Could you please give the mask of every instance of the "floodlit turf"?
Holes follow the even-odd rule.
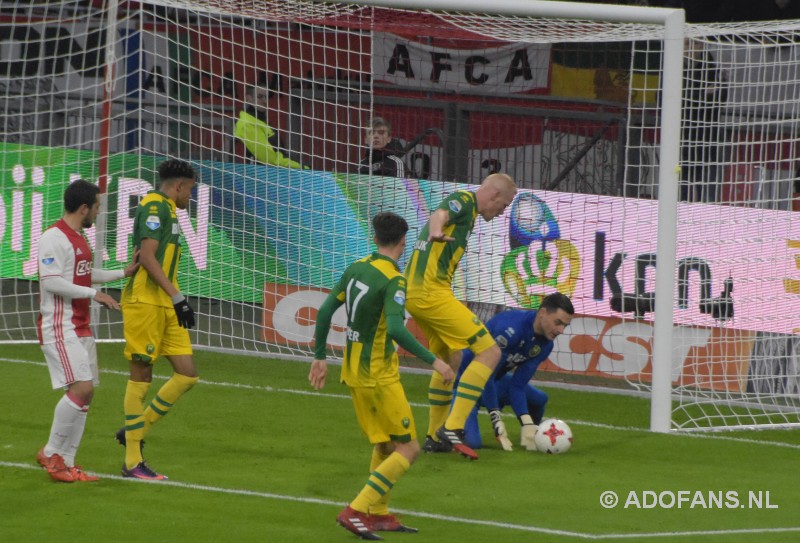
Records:
[[[310,390],[306,381],[309,364],[199,352],[196,356],[202,380],[147,436],[146,457],[153,468],[171,477],[167,484],[134,482],[118,477],[124,451],[112,437],[123,421],[122,402],[128,369],[119,345],[99,345],[102,386],[96,390],[78,463],[104,477],[99,483],[56,484],[35,464],[34,454],[46,441],[58,392],[52,391],[38,346],[3,346],[0,352],[0,378],[5,385],[0,401],[0,532],[1,542],[76,541],[163,542],[345,542],[358,540],[335,523],[335,515],[365,483],[371,449],[357,427],[346,389],[337,383],[338,366],[331,366],[328,385],[321,395]],[[493,441],[487,418],[482,420],[487,446],[476,463],[452,454],[423,455],[394,489],[392,505],[419,534],[384,534],[388,542],[568,542],[585,540],[724,543],[793,542],[800,539],[800,509],[796,489],[800,431],[741,432],[696,436],[652,434],[646,431],[650,414],[646,399],[547,388],[551,398],[547,413],[569,421],[577,441],[566,455],[550,456],[518,450],[507,454]],[[426,375],[404,374],[403,378],[422,439],[427,426]],[[615,491],[621,502],[613,509],[602,508],[599,498],[604,491]],[[154,388],[161,385],[170,365],[162,360],[157,365]],[[515,444],[520,432],[513,418],[506,422]],[[688,501],[668,507],[671,493],[677,501],[680,491]],[[761,509],[748,501],[748,492],[761,497]],[[722,493],[723,505],[719,508],[708,496]],[[661,495],[662,505],[651,503]]]

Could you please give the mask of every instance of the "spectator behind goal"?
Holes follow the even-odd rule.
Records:
[[[391,135],[391,123],[380,117],[375,117],[370,122],[370,126],[366,132],[368,146],[359,168],[359,173],[393,177],[405,177],[405,166],[401,157],[405,151],[403,146],[397,139],[393,139]]]
[[[245,93],[246,106],[240,113],[234,132],[235,137],[242,141],[247,151],[247,159],[263,164],[279,166],[290,168],[302,168],[301,164],[287,157],[281,149],[277,132],[267,123],[268,101],[270,94],[269,89],[264,86],[248,85]]]

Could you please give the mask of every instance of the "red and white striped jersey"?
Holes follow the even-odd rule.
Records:
[[[92,287],[92,255],[89,245],[82,234],[73,230],[62,218],[43,233],[38,243],[38,261],[40,293],[40,312],[37,324],[40,344],[46,344],[63,341],[65,338],[93,336],[90,327],[90,300],[97,293]]]

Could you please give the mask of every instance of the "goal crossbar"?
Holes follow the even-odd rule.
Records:
[[[662,108],[659,151],[661,159],[658,182],[660,189],[658,213],[658,242],[657,257],[660,272],[656,275],[653,347],[653,380],[650,428],[656,432],[668,432],[671,428],[671,370],[670,351],[673,321],[673,297],[675,277],[678,205],[678,182],[683,56],[685,29],[685,11],[680,9],[541,1],[509,0],[488,6],[482,0],[384,0],[370,1],[362,0],[351,3],[359,5],[425,10],[429,11],[446,10],[526,17],[567,18],[582,20],[663,25],[664,31],[662,94]]]

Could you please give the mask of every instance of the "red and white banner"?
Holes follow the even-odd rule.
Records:
[[[373,40],[373,79],[408,88],[448,91],[473,89],[500,95],[537,91],[544,92],[548,87],[551,46],[547,44],[515,44],[477,49],[465,49],[438,47],[409,40],[389,33],[375,33]]]

